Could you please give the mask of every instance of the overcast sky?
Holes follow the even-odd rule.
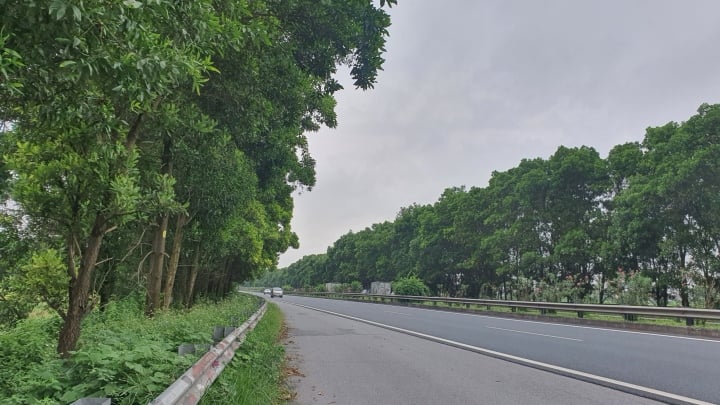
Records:
[[[296,195],[292,226],[300,239],[300,248],[280,256],[280,267],[287,266],[305,255],[325,252],[340,236],[395,217],[401,206],[434,203],[445,188],[463,185],[485,187],[493,171],[504,171],[517,166],[522,158],[549,157],[560,146],[593,146],[604,158],[614,145],[643,139],[645,128],[688,119],[702,102],[720,103],[720,0],[676,0],[401,0],[390,11],[392,20],[383,70],[373,91],[355,90],[345,72],[337,76],[347,88],[337,95],[339,127],[309,134],[310,152],[317,161],[317,183],[313,190]]]

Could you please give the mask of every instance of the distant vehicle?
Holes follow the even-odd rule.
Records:
[[[264,288],[263,294],[266,295],[271,294],[271,289],[267,288],[265,290]]]
[[[282,298],[283,296],[283,292],[282,288],[278,287],[275,287],[271,289],[270,296],[273,297],[277,297],[275,296]]]

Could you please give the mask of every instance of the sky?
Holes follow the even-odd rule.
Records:
[[[300,247],[281,254],[279,266],[284,267],[309,254],[323,253],[343,234],[364,229],[375,223],[394,220],[401,207],[435,203],[447,187],[486,187],[493,171],[505,171],[517,166],[523,158],[550,157],[561,145],[569,147],[591,146],[604,158],[614,145],[642,140],[647,127],[688,120],[702,103],[720,103],[720,0],[401,0],[389,11],[392,20],[383,69],[373,90],[356,90],[345,69],[336,76],[346,88],[337,94],[338,127],[308,134],[311,155],[316,159],[317,183],[313,189],[296,192],[292,227],[299,237]]]

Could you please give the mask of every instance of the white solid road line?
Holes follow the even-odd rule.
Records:
[[[566,368],[482,348],[434,336],[352,316],[296,303],[286,301],[286,303],[321,312],[403,333],[436,342],[459,348],[524,365],[604,386],[652,399],[675,404],[702,405],[713,405],[712,403],[650,388],[620,381],[576,370]]]
[[[545,334],[536,333],[532,332],[522,331],[510,329],[501,328],[497,327],[486,326],[486,328],[488,328],[492,329],[512,332],[524,334],[534,335],[553,338],[559,339],[570,340],[574,341],[583,342],[583,340],[574,338],[563,337]]]

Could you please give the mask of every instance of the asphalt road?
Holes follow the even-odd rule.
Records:
[[[396,387],[415,387],[409,390],[403,389],[393,401],[348,402],[346,398],[335,403],[438,403],[441,394],[444,403],[647,403],[638,397],[610,400],[611,395],[622,395],[616,391],[521,366],[463,350],[388,331],[355,332],[371,326],[283,303],[300,304],[420,333],[470,346],[515,356],[716,404],[720,398],[720,341],[526,321],[395,306],[291,296],[286,296],[278,301],[288,319],[298,355],[304,359],[300,369],[306,376],[304,380],[317,378],[317,365],[334,361],[348,365],[358,363],[362,367],[339,368],[329,374],[337,381],[346,378],[344,384],[329,383],[333,390],[318,388],[325,395],[329,392],[346,395],[349,386],[360,385],[362,393],[350,389],[351,398],[365,398],[359,394],[372,395],[377,385],[364,374],[383,375],[380,379]],[[306,395],[299,389],[299,404],[313,403],[318,398]],[[490,392],[501,396],[476,402]],[[498,373],[502,370],[505,374],[496,378],[485,373]],[[491,385],[495,390],[487,388],[487,381],[502,381]],[[324,352],[333,355],[326,358],[320,355]],[[348,347],[340,342],[355,342]],[[318,380],[316,387],[322,387],[322,380]],[[586,394],[594,389],[601,393]],[[309,319],[321,318],[308,324]],[[414,397],[417,388],[421,395]],[[533,374],[523,377],[515,374]],[[419,380],[413,385],[409,380]]]
[[[289,330],[286,346],[292,365],[299,371],[289,379],[297,394],[292,404],[345,404],[349,405],[382,404],[493,404],[497,405],[524,404],[572,405],[577,404],[656,404],[656,402],[589,383],[531,368],[352,320],[289,304],[294,298],[275,299],[285,315]]]

